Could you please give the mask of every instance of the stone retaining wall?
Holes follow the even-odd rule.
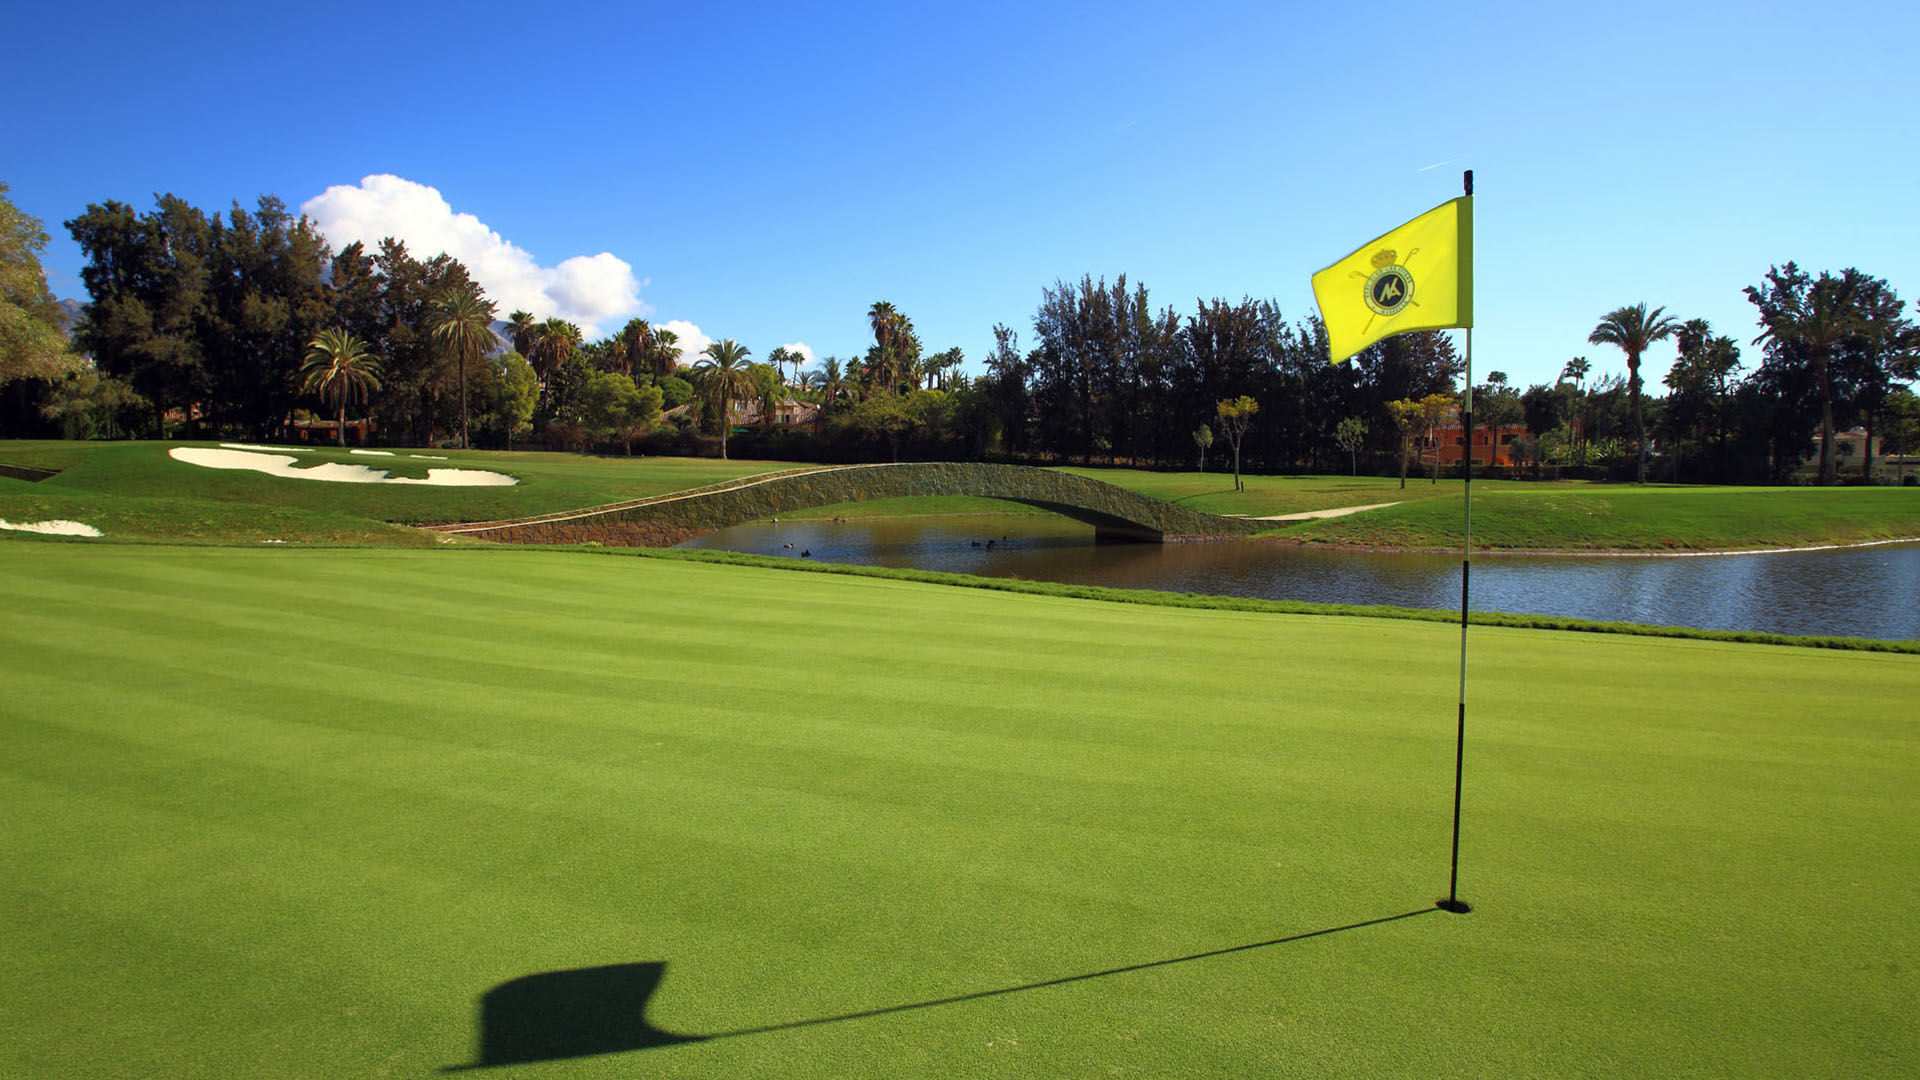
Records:
[[[36,483],[49,479],[57,475],[57,471],[0,463],[0,476]]]

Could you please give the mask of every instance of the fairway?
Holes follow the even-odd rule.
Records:
[[[1458,629],[1441,623],[1151,607],[709,563],[520,549],[220,549],[0,540],[0,735],[0,1001],[0,1076],[423,1077],[481,1061],[480,997],[525,977],[626,964],[659,984],[645,1005],[650,1036],[631,1005],[615,1036],[649,1047],[500,1068],[481,1075],[546,1077],[1913,1076],[1919,1067],[1920,656],[1475,627],[1461,889],[1471,915],[1432,911],[1447,884]],[[540,1003],[574,1014],[608,1008],[559,976]]]

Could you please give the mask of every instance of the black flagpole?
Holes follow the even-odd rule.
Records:
[[[1463,550],[1461,592],[1461,613],[1460,670],[1456,744],[1456,764],[1453,818],[1452,853],[1448,896],[1435,906],[1455,914],[1471,911],[1470,905],[1457,897],[1462,779],[1464,755],[1464,733],[1466,709],[1466,671],[1471,551],[1471,483],[1473,463],[1473,394],[1471,358],[1472,327],[1465,328],[1465,392],[1463,414],[1463,458],[1465,466],[1463,489]],[[1473,172],[1468,170],[1463,173],[1464,194],[1473,196]]]

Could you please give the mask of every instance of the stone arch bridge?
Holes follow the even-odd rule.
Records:
[[[1160,542],[1167,540],[1239,537],[1269,526],[1265,523],[1198,512],[1082,476],[1033,467],[972,463],[902,463],[792,469],[654,497],[522,519],[434,526],[438,531],[500,542],[544,544],[598,543],[611,546],[671,546],[697,535],[806,508],[875,499],[930,495],[965,495],[1002,499],[1057,513],[1094,526],[1098,540]]]

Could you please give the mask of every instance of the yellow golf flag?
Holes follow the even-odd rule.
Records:
[[[1337,364],[1388,336],[1419,330],[1472,326],[1472,195],[1466,195],[1443,204],[1372,241],[1312,277],[1312,285],[1329,337],[1331,360]]]

